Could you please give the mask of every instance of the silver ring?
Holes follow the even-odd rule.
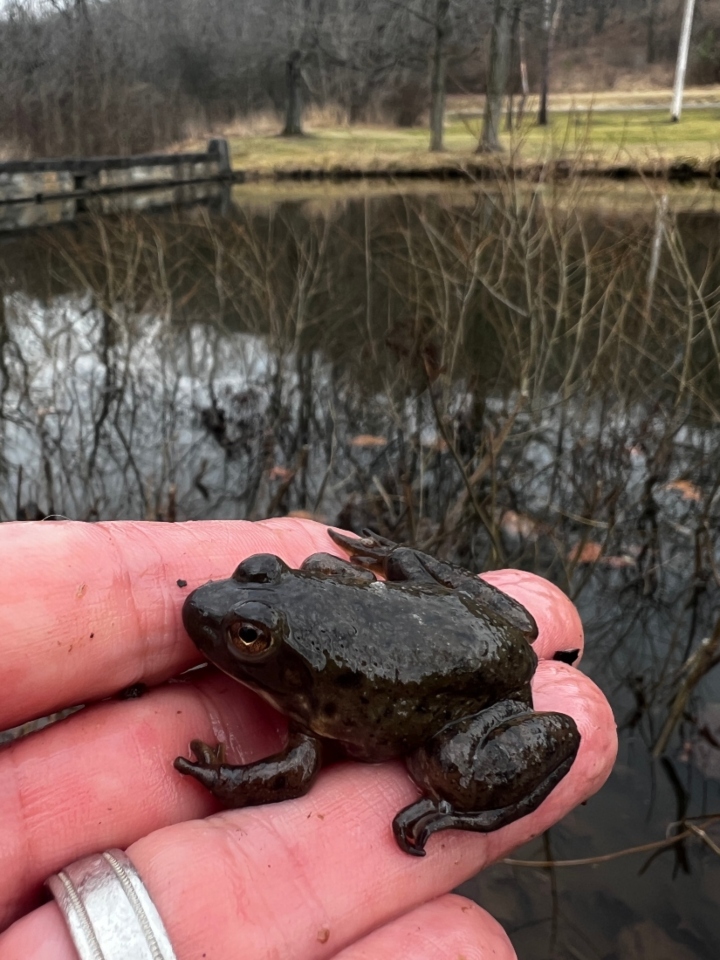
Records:
[[[114,849],[78,860],[49,878],[47,884],[63,915],[79,956],[80,960],[177,960],[159,914],[134,866],[123,851]]]

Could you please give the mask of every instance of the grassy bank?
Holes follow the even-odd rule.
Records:
[[[705,88],[688,95],[681,123],[670,123],[667,106],[671,92],[569,96],[554,98],[550,126],[542,128],[535,124],[535,104],[530,101],[521,129],[501,135],[506,151],[498,160],[520,164],[566,158],[597,165],[665,165],[689,159],[702,167],[720,156],[720,88]],[[446,150],[440,154],[428,153],[428,131],[424,128],[401,129],[376,126],[336,126],[310,121],[304,138],[284,138],[272,133],[241,133],[227,131],[235,169],[264,176],[280,172],[330,170],[334,168],[363,171],[428,170],[478,161],[475,153],[481,126],[482,102],[464,97],[450,101],[445,136]]]

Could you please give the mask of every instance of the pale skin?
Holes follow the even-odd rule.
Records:
[[[42,882],[53,872],[85,854],[113,847],[127,848],[161,914],[179,959],[235,960],[240,942],[244,958],[430,959],[509,960],[516,955],[500,926],[478,906],[446,891],[547,828],[596,791],[610,772],[616,751],[615,724],[604,696],[578,669],[551,660],[554,651],[582,647],[582,630],[575,609],[559,590],[531,574],[500,570],[486,577],[528,607],[540,626],[536,649],[541,659],[533,686],[536,708],[573,714],[583,739],[571,771],[534,813],[487,836],[449,831],[431,839],[425,859],[411,858],[397,849],[390,826],[393,815],[418,796],[401,763],[370,765],[347,763],[327,769],[305,798],[272,805],[222,812],[203,787],[172,769],[175,755],[188,755],[189,740],[226,741],[232,762],[249,762],[279,749],[285,726],[278,714],[234,681],[209,670],[176,684],[166,682],[201,659],[182,629],[180,610],[189,591],[209,579],[227,577],[242,558],[258,552],[276,553],[293,567],[318,550],[343,555],[318,523],[288,519],[260,523],[212,522],[171,525],[127,522],[110,524],[36,523],[0,524],[0,554],[5,558],[0,593],[0,730],[73,704],[99,701],[140,680],[151,688],[142,698],[95,703],[76,715],[0,750],[0,930],[0,960],[77,960],[55,903],[43,903]]]

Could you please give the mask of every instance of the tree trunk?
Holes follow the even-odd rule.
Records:
[[[450,0],[437,0],[435,16],[435,39],[432,62],[431,80],[430,84],[431,92],[430,121],[431,136],[430,151],[443,151],[443,135],[445,104],[447,57],[446,43],[449,30],[449,12]]]
[[[528,76],[526,53],[524,25],[522,19],[520,19],[518,29],[518,41],[519,63],[521,86],[521,95],[517,110],[516,121],[518,127],[522,122],[526,102],[530,92]]]
[[[509,67],[511,79],[507,94],[506,131],[512,131],[514,126],[513,95],[513,90],[516,80],[516,69],[520,69],[519,44],[520,14],[521,5],[517,3],[513,12],[510,35]]]
[[[608,7],[607,0],[596,0],[596,13],[594,27],[595,33],[599,34],[603,31],[608,11]]]
[[[655,28],[657,15],[658,0],[647,0],[648,4],[647,27],[647,44],[646,57],[648,65],[656,62],[657,56]]]
[[[544,38],[542,53],[540,101],[538,116],[538,125],[545,127],[548,123],[548,112],[547,105],[549,90],[551,63],[555,34],[559,23],[562,5],[562,0],[555,0],[555,9],[552,11],[553,0],[544,0],[543,32]]]
[[[477,152],[499,152],[503,150],[498,137],[500,120],[502,113],[502,100],[507,84],[509,65],[511,17],[511,0],[494,0],[493,21],[491,29],[490,52],[486,99],[482,130]]]
[[[303,136],[302,121],[302,91],[301,86],[302,82],[300,65],[302,53],[297,49],[292,51],[286,62],[286,118],[283,136]]]

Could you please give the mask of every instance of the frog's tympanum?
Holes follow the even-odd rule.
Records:
[[[259,693],[289,719],[289,742],[282,752],[263,761],[237,766],[224,763],[224,751],[196,741],[191,745],[197,762],[177,758],[175,768],[196,778],[229,806],[239,807],[299,797],[310,789],[325,758],[340,754],[367,763],[402,757],[422,797],[398,813],[392,824],[401,850],[421,856],[431,834],[451,827],[487,833],[534,811],[569,770],[581,741],[574,719],[564,714],[534,711],[530,683],[538,662],[530,644],[538,632],[533,618],[518,602],[463,569],[371,534],[357,540],[330,530],[332,539],[351,554],[351,563],[327,554],[314,554],[295,571],[274,555],[258,554],[243,561],[230,579],[207,583],[186,599],[182,616],[189,635],[213,664]]]

